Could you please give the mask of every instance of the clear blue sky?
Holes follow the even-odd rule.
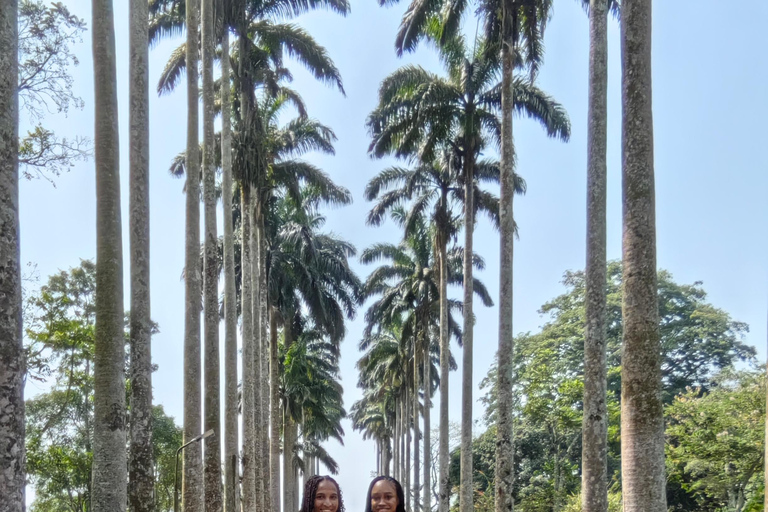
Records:
[[[768,4],[763,0],[745,0],[738,9],[725,9],[719,0],[654,1],[653,67],[658,247],[658,267],[670,270],[678,282],[703,281],[711,302],[752,327],[747,340],[765,357],[768,298],[767,224],[768,158],[763,148],[768,107],[765,84],[768,78],[763,51],[768,45],[768,36],[760,22],[768,17]],[[521,238],[515,247],[515,332],[534,331],[545,321],[537,312],[541,304],[563,291],[560,279],[565,270],[582,268],[585,260],[585,192],[588,20],[576,0],[559,0],[546,37],[546,61],[539,84],[567,107],[574,129],[570,144],[547,140],[539,126],[524,120],[514,125],[520,173],[528,182],[528,194],[516,201],[515,211]],[[369,140],[363,122],[375,103],[379,81],[399,66],[414,61],[437,71],[435,55],[428,48],[399,61],[393,53],[393,39],[405,5],[383,9],[373,0],[352,0],[352,14],[345,19],[322,11],[298,19],[330,52],[343,76],[348,97],[315,82],[295,64],[295,84],[308,104],[310,115],[331,126],[339,137],[336,156],[308,156],[354,193],[355,205],[328,213],[328,227],[361,248],[383,239],[396,242],[398,234],[391,224],[374,230],[363,223],[369,205],[361,198],[366,181],[388,162],[371,160],[366,153]],[[152,315],[161,328],[153,343],[155,401],[178,419],[182,418],[183,258],[184,220],[183,182],[168,176],[169,160],[184,148],[186,120],[184,90],[166,97],[151,94],[151,171]],[[42,278],[95,256],[95,199],[93,162],[87,162],[56,180],[56,189],[43,180],[21,184],[22,261],[37,263]],[[618,24],[610,23],[608,258],[619,258],[621,245],[620,146],[620,73]],[[330,446],[341,467],[340,481],[349,511],[361,510],[374,459],[373,444],[363,442],[346,421],[345,447]],[[117,40],[124,239],[127,254],[128,102],[128,2],[116,1]],[[48,125],[60,134],[93,136],[93,82],[89,32],[76,50],[82,64],[75,71],[77,93],[85,99],[86,108],[65,118],[50,116]],[[474,376],[478,384],[491,364],[497,341],[497,310],[477,306]],[[350,324],[341,355],[346,406],[359,398],[354,367],[362,324],[360,318]],[[498,235],[482,220],[476,234],[476,250],[485,256],[488,267],[481,275],[493,295],[498,295]],[[170,52],[181,40],[163,42],[151,51],[150,81],[153,88]],[[451,378],[451,419],[458,422],[460,410],[459,372]],[[90,1],[69,0],[65,3],[90,26]],[[363,277],[369,270],[354,263]],[[126,307],[129,301],[126,270]],[[38,390],[30,384],[28,396]]]

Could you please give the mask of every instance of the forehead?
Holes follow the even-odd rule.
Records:
[[[327,480],[322,480],[318,485],[317,489],[317,493],[323,492],[324,493],[336,493],[337,491],[336,486],[331,481]]]
[[[394,485],[392,482],[385,480],[378,480],[375,484],[371,492],[376,492],[380,493],[389,492],[396,494],[396,490]]]

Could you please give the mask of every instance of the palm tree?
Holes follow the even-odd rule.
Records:
[[[665,487],[663,408],[661,398],[661,382],[656,262],[655,198],[654,182],[651,48],[651,2],[647,0],[626,0],[622,6],[621,40],[622,44],[622,133],[623,161],[622,168],[623,190],[623,277],[624,291],[622,304],[624,323],[622,362],[621,430],[623,503],[625,512],[661,512],[667,509]]]
[[[590,34],[589,108],[588,118],[587,215],[586,313],[584,355],[584,402],[582,452],[582,509],[586,512],[608,512],[607,486],[607,434],[606,301],[606,204],[607,170],[606,156],[607,134],[607,22],[609,8],[617,12],[618,4],[615,0],[581,0],[589,12]]]
[[[190,0],[185,6],[187,35],[186,62],[192,64],[187,71],[187,106],[186,187],[185,288],[184,381],[184,441],[188,441],[201,433],[201,413],[200,392],[201,378],[200,355],[200,315],[201,275],[198,257],[200,233],[200,163],[198,133],[198,79],[197,75],[199,10],[197,0]],[[184,511],[201,512],[203,507],[202,451],[199,443],[193,443],[183,451],[183,472],[182,489]]]
[[[344,333],[344,317],[354,317],[360,285],[359,280],[349,267],[347,259],[355,254],[354,247],[336,237],[318,232],[326,219],[313,212],[321,200],[349,201],[349,192],[334,185],[331,195],[300,191],[299,197],[294,197],[289,189],[282,200],[273,201],[268,222],[269,257],[268,280],[270,303],[273,310],[282,319],[285,351],[290,351],[293,343],[300,331],[300,313],[304,307],[317,328],[328,335],[331,341],[338,344]],[[298,507],[292,451],[298,437],[297,422],[302,420],[284,406],[284,501],[286,509]],[[286,168],[275,164],[273,172],[286,172]]]
[[[463,39],[456,37],[446,41],[439,51],[450,78],[444,79],[417,67],[410,66],[402,68],[386,79],[381,86],[379,107],[370,115],[369,124],[373,137],[370,149],[375,156],[391,153],[401,157],[410,157],[415,154],[427,162],[434,157],[434,150],[442,144],[449,144],[461,157],[463,165],[461,176],[465,189],[465,249],[471,254],[475,208],[473,198],[475,161],[481,148],[490,141],[498,143],[501,135],[501,126],[497,116],[501,108],[502,88],[498,81],[499,63],[483,40],[478,41],[473,52],[469,52]],[[472,264],[465,261],[464,313],[462,397],[461,510],[465,512],[471,510],[472,494],[471,422],[472,418],[472,326],[474,319],[472,311]],[[527,80],[519,78],[514,81],[514,105],[517,111],[539,120],[551,136],[567,137],[571,126],[562,107]]]
[[[284,346],[282,361],[282,399],[287,411],[301,423],[304,442],[299,446],[295,444],[294,464],[303,468],[305,474],[312,471],[309,467],[312,458],[321,462],[334,474],[338,472],[338,464],[321,446],[322,442],[332,437],[343,445],[343,430],[340,422],[346,415],[343,405],[343,389],[339,381],[339,346],[309,324],[308,319],[304,318],[299,323],[301,332],[290,348],[286,351]],[[303,459],[297,456],[300,448],[304,456]]]
[[[220,88],[222,119],[221,142],[223,222],[224,291],[225,343],[224,353],[225,365],[225,391],[224,450],[225,454],[224,461],[224,512],[233,512],[239,510],[238,497],[238,477],[239,473],[238,452],[238,413],[236,404],[238,379],[237,374],[237,307],[234,246],[233,196],[232,153],[230,82],[229,29],[225,26],[222,32],[221,44],[222,54],[228,58],[221,58],[222,74]]]
[[[363,337],[358,347],[365,352],[357,363],[359,374],[358,386],[364,390],[364,397],[352,406],[353,428],[362,431],[364,439],[371,438],[377,440],[377,445],[388,444],[390,438],[394,438],[395,444],[399,445],[404,434],[400,424],[404,419],[401,409],[406,402],[411,403],[409,395],[414,393],[411,387],[413,383],[412,373],[413,369],[410,345],[402,335],[401,317],[391,318],[386,327],[380,327]],[[409,466],[409,457],[399,457],[398,464]],[[402,475],[409,474],[403,468],[396,465],[395,470]]]
[[[427,212],[433,226],[434,240],[438,255],[437,259],[440,275],[440,390],[439,475],[446,482],[438,488],[446,492],[444,499],[448,500],[448,392],[449,352],[447,316],[448,312],[446,263],[448,242],[456,237],[459,220],[452,208],[463,203],[464,191],[459,182],[461,162],[456,153],[445,147],[434,162],[417,164],[412,168],[391,167],[382,171],[368,183],[365,193],[367,200],[379,199],[369,214],[367,221],[372,225],[381,225],[387,212],[408,203],[410,209],[406,215],[406,233],[413,229],[413,223]],[[474,200],[478,210],[483,210],[498,226],[498,200],[477,185],[484,182],[492,184],[498,183],[499,167],[497,162],[483,160],[476,165],[475,174],[477,182]],[[428,422],[429,406],[425,403],[425,467],[429,467],[431,460]],[[525,193],[525,182],[516,175],[516,193]],[[425,488],[429,489],[429,471],[425,475]],[[430,510],[426,501],[423,509]],[[431,496],[425,492],[425,500]]]
[[[308,151],[317,150],[327,153],[333,153],[333,143],[335,136],[332,131],[318,122],[302,115],[283,126],[278,126],[278,117],[287,105],[294,104],[301,115],[305,109],[300,97],[284,88],[276,97],[264,97],[260,114],[261,137],[264,157],[270,171],[270,180],[260,181],[257,190],[257,206],[261,214],[251,221],[259,227],[260,259],[266,264],[271,236],[266,230],[263,215],[275,190],[279,188],[287,192],[298,204],[302,204],[301,187],[303,183],[309,184],[318,191],[323,201],[338,204],[346,204],[351,200],[348,191],[335,185],[321,170],[297,158]],[[272,411],[279,411],[279,389],[277,383],[277,344],[271,340],[269,353],[270,363],[270,401]],[[271,416],[270,473],[279,475],[279,436],[280,428],[279,417],[276,413]],[[261,288],[264,299],[267,295],[269,272],[263,265],[260,272]],[[279,504],[279,495],[274,495],[276,479],[272,478],[271,500]],[[267,313],[262,301],[261,314]],[[276,333],[270,337],[276,340]]]
[[[212,430],[220,434],[206,438],[204,468],[205,508],[206,512],[218,512],[222,511],[221,465],[220,372],[219,349],[219,327],[217,241],[216,201],[215,191],[216,183],[215,172],[213,59],[215,47],[213,0],[202,0],[202,46],[203,126],[203,167],[204,223],[205,227],[204,242],[205,249],[204,266],[204,291],[203,295],[204,311],[205,408],[205,431]]]
[[[361,257],[363,264],[382,259],[393,261],[391,265],[382,265],[373,272],[366,282],[366,294],[383,296],[370,307],[366,316],[367,323],[366,334],[370,333],[374,326],[386,325],[388,319],[401,315],[406,315],[403,320],[403,338],[411,341],[411,397],[415,443],[414,448],[414,508],[419,508],[419,467],[418,446],[419,438],[418,417],[421,407],[418,400],[419,374],[423,375],[425,402],[424,411],[429,407],[429,396],[432,391],[432,375],[438,376],[432,370],[431,357],[433,333],[438,331],[441,306],[438,264],[432,244],[433,239],[423,221],[416,212],[417,220],[410,220],[412,227],[399,247],[389,244],[378,244],[365,251]],[[463,275],[459,270],[463,256],[462,251],[456,250],[447,258],[447,281],[456,284],[463,284]],[[492,304],[484,286],[476,280],[474,290],[488,305]],[[410,221],[402,209],[394,208],[392,214],[403,226]],[[430,465],[429,449],[425,448],[425,468]],[[425,432],[430,428],[429,413],[425,412]],[[482,260],[475,256],[473,264],[482,269]],[[446,329],[456,325],[449,314]],[[431,505],[431,498],[425,498],[425,506]]]
[[[25,486],[26,478],[24,448],[25,444],[24,359],[22,328],[22,306],[19,233],[18,144],[18,0],[11,0],[0,4],[0,26],[4,27],[0,34],[0,54],[4,56],[0,63],[0,192],[0,229],[5,235],[0,238],[0,295],[5,296],[6,312],[0,320],[0,400],[4,405],[0,412],[0,493],[4,498],[4,511],[19,512],[25,510]]]
[[[130,379],[131,383],[130,414],[129,508],[136,512],[148,512],[154,509],[154,480],[152,444],[152,384],[150,291],[149,188],[149,130],[148,37],[147,33],[148,3],[142,0],[133,0],[130,4],[130,77],[131,110],[130,115],[130,218],[131,281],[130,356]]]
[[[117,111],[116,60],[112,0],[94,0],[92,12],[95,102],[95,131],[97,210],[96,317],[94,359],[94,404],[92,509],[97,512],[123,512],[127,499],[127,472],[125,412],[123,278],[120,204],[119,149]]]
[[[380,461],[377,468],[377,474],[389,476],[390,472],[391,446],[394,435],[393,423],[395,419],[395,407],[397,396],[394,388],[389,387],[385,390],[375,389],[365,389],[363,398],[354,403],[351,409],[351,415],[353,429],[363,432],[363,440],[372,439],[376,441]]]

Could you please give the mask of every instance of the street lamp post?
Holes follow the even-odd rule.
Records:
[[[178,448],[176,452],[175,462],[174,479],[174,512],[179,512],[178,483],[178,468],[179,456],[182,450],[191,444],[200,441],[209,437],[215,434],[214,430],[212,429],[192,439]]]

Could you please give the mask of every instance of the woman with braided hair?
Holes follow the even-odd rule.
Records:
[[[345,509],[340,488],[337,482],[331,476],[312,476],[305,482],[303,500],[300,512],[345,512]]]
[[[394,478],[387,476],[378,476],[370,484],[367,497],[365,512],[405,512],[404,497],[403,489],[400,483]]]

